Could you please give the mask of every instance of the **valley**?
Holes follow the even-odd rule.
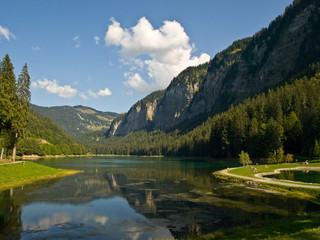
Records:
[[[14,20],[16,28],[0,26],[0,53],[4,55],[0,65],[0,239],[7,239],[214,239],[318,239],[320,235],[320,170],[320,0],[292,0],[284,9],[279,2],[262,1],[255,7],[256,2],[227,5],[223,2],[183,2],[184,11],[177,1],[156,3],[156,8],[143,1],[139,8],[131,2],[126,3],[126,10],[120,2],[77,3],[81,11],[66,12],[75,9],[73,1],[62,8],[51,2],[45,3],[35,0],[47,16],[36,13],[25,4],[20,5],[34,13],[25,18],[27,26],[38,26],[44,41],[27,49],[23,44],[31,44],[31,40],[22,40],[29,28],[19,28],[18,21]],[[248,29],[233,39],[227,39],[217,47],[215,40],[238,31],[232,26],[244,19],[253,26],[258,19],[262,4],[267,4],[270,12],[280,14],[253,34]],[[196,46],[193,39],[200,43],[211,42],[211,53],[200,45]],[[109,13],[109,25],[103,27],[99,25]],[[225,25],[218,35],[213,36],[214,28]],[[50,6],[60,17],[46,10]],[[94,18],[99,28],[89,24]],[[28,25],[29,17],[37,20]],[[34,45],[39,39],[32,36]],[[276,5],[283,10],[275,11]],[[149,15],[139,16],[143,12]]]

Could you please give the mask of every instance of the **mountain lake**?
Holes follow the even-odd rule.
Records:
[[[238,166],[238,163],[225,160],[212,160],[190,158],[120,157],[99,157],[40,159],[37,163],[57,168],[82,170],[82,173],[58,179],[43,181],[6,191],[0,193],[0,239],[156,239],[170,239],[214,232],[219,230],[253,223],[262,222],[267,219],[286,217],[292,215],[315,213],[319,213],[319,206],[306,200],[285,197],[281,194],[262,191],[254,186],[238,185],[221,182],[213,176],[212,172],[229,167]]]

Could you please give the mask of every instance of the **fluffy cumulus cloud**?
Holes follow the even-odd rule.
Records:
[[[0,25],[0,40],[3,36],[6,40],[10,41],[12,37],[14,39],[16,38],[14,34],[9,31],[9,29],[4,27]]]
[[[57,94],[60,97],[65,98],[69,98],[73,97],[77,94],[77,90],[68,85],[60,86],[58,85],[58,81],[56,80],[49,80],[46,78],[41,79],[43,80],[37,80],[36,82],[32,82],[31,87],[35,88],[39,88],[44,89],[49,93],[53,94]]]
[[[87,92],[89,96],[94,98],[97,99],[99,97],[109,96],[113,94],[111,92],[108,88],[104,88],[106,89],[100,90],[97,92],[93,92],[92,90],[88,90]]]
[[[131,64],[131,72],[124,74],[127,78],[126,85],[142,93],[151,92],[149,91],[166,88],[174,76],[178,75],[181,71],[189,66],[193,66],[201,64],[210,60],[210,56],[204,52],[198,57],[191,55],[195,48],[194,44],[190,45],[189,38],[181,24],[175,21],[164,21],[163,25],[158,29],[154,29],[150,22],[144,17],[138,21],[137,25],[127,29],[121,27],[119,22],[112,18],[111,19],[112,24],[108,26],[108,29],[105,35],[105,42],[107,46],[114,45],[120,47],[120,54],[125,59],[124,62]],[[143,79],[139,73],[134,71],[144,68],[146,71],[149,79]]]

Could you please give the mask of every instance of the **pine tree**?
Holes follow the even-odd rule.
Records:
[[[313,150],[313,156],[316,157],[320,157],[320,142],[316,140],[315,139],[315,144]]]
[[[5,129],[9,129],[11,124],[11,119],[13,118],[14,112],[14,106],[16,102],[16,79],[13,70],[14,69],[8,54],[7,54],[1,63],[0,70],[0,130]]]
[[[13,120],[12,128],[14,135],[14,142],[13,147],[12,160],[15,161],[16,150],[19,133],[21,135],[23,130],[26,128],[27,124],[29,108],[30,104],[31,96],[29,88],[30,84],[30,77],[28,72],[27,65],[25,64],[20,75],[19,76],[17,84],[17,88],[16,95],[17,97],[16,116]]]
[[[14,69],[8,54],[6,55],[1,63],[0,68],[0,134],[3,134],[4,131],[9,131],[12,125],[12,120],[14,117],[16,111],[15,107],[17,103],[16,92],[16,79],[13,70]],[[3,147],[2,145],[1,154],[1,158],[3,155]]]

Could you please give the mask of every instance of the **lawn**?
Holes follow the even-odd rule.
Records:
[[[248,177],[254,177],[255,174],[259,173],[272,172],[277,169],[286,168],[306,167],[320,167],[320,163],[318,162],[316,163],[310,163],[307,165],[299,163],[294,163],[278,164],[266,165],[257,165],[251,166],[257,169],[257,171],[255,172],[250,168],[252,167],[243,167],[232,169],[231,168],[228,172],[232,174]]]
[[[265,239],[282,240],[305,239],[320,239],[320,219],[317,215],[312,217],[289,217],[284,219],[265,222],[261,224],[238,227],[231,229],[223,230],[212,234],[197,236],[189,238],[190,239],[208,240],[211,239],[228,239],[233,240],[240,239],[244,239],[248,240],[253,239]]]
[[[68,175],[74,174],[80,172],[73,170],[65,170],[52,168],[31,162],[26,161],[12,164],[0,165],[0,191],[1,191],[15,187],[21,186],[37,181],[42,180],[62,177]]]

